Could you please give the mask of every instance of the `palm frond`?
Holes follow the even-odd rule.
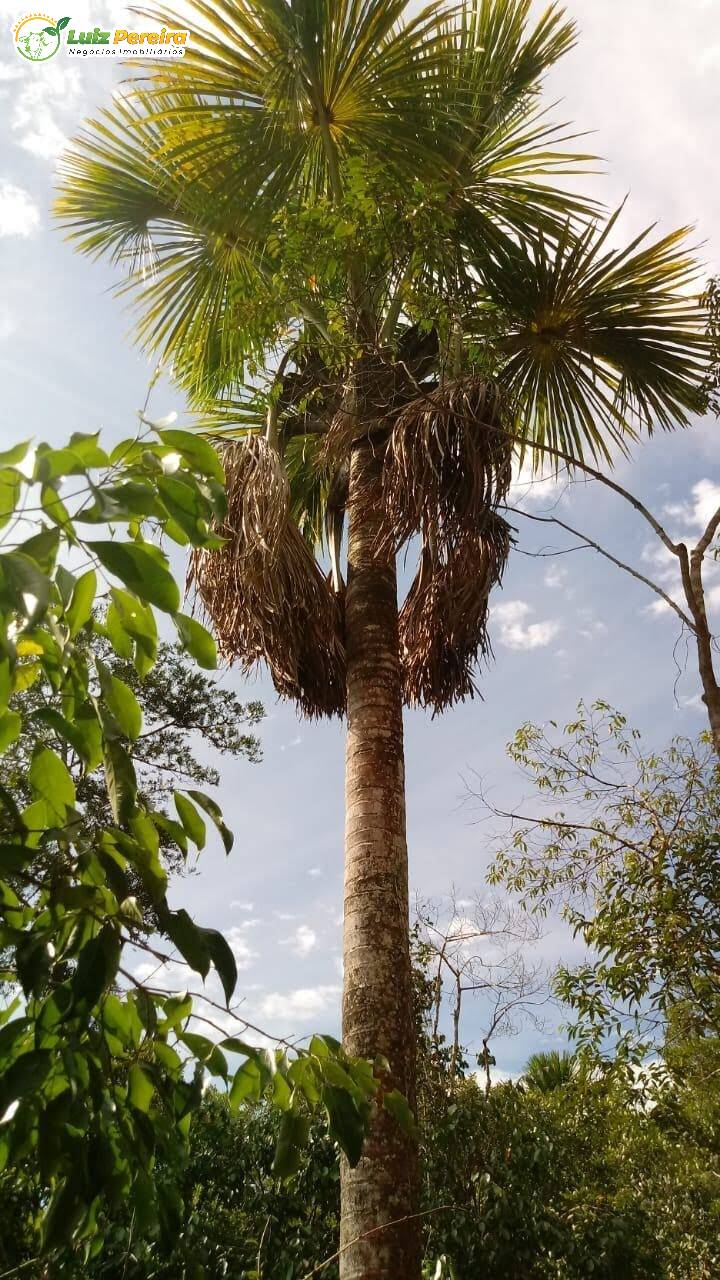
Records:
[[[491,656],[487,627],[489,593],[501,580],[510,550],[510,529],[501,517],[488,512],[479,533],[467,534],[444,555],[439,556],[429,542],[424,544],[419,569],[399,614],[400,659],[406,705],[430,708],[435,715],[477,693],[476,672],[478,662]]]
[[[692,290],[700,268],[686,242],[687,228],[647,243],[649,230],[620,250],[607,247],[617,221],[616,212],[601,230],[591,225],[577,237],[568,227],[556,246],[542,238],[494,249],[483,269],[484,284],[504,333],[498,344],[503,359],[498,378],[513,407],[527,442],[582,458],[585,452],[610,460],[612,443],[622,449],[638,430],[687,424],[689,415],[703,410],[702,385],[710,354],[701,311]]]
[[[249,672],[260,662],[266,662],[278,694],[292,699],[307,716],[342,715],[345,703],[345,661],[339,604],[289,513],[289,486],[276,452],[262,439],[251,436],[242,441],[226,443],[222,451],[226,479],[228,506],[226,521],[218,531],[225,541],[221,549],[195,551],[189,580],[213,626],[222,655]]]
[[[407,170],[412,156],[429,155],[433,137],[422,109],[426,93],[419,71],[420,59],[426,76],[445,54],[439,28],[445,5],[433,2],[411,17],[407,0],[322,0],[292,5],[269,0],[224,0],[213,6],[198,0],[189,19],[190,41],[182,61],[149,69],[143,101],[161,115],[168,90],[182,94],[174,114],[183,131],[194,121],[205,131],[205,144],[211,151],[241,122],[245,131],[249,115],[257,115],[267,151],[273,154],[274,173],[283,173],[286,199],[292,186],[317,193],[330,192],[332,160],[326,144],[329,136],[340,157],[354,151],[394,159]],[[165,9],[141,10],[155,20],[168,23],[173,16]]]
[[[397,417],[387,445],[383,466],[383,501],[386,541],[396,552],[410,537],[422,530],[439,546],[449,547],[481,531],[484,519],[506,495],[511,480],[512,444],[503,431],[502,401],[498,388],[484,379],[469,377],[449,383],[408,404]]]

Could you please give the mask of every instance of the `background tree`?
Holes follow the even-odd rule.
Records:
[[[553,5],[533,24],[528,0],[482,0],[457,6],[433,3],[415,15],[405,0],[222,0],[219,7],[196,3],[185,58],[153,67],[86,131],[66,160],[58,211],[82,251],[126,261],[140,302],[140,341],[170,363],[208,431],[247,438],[223,448],[230,498],[223,549],[194,557],[195,582],[224,650],[247,668],[264,659],[277,689],[310,715],[348,713],[343,1038],[350,1053],[382,1053],[391,1065],[389,1081],[413,1100],[414,1078],[402,725],[402,701],[440,711],[473,693],[476,658],[487,652],[487,599],[508,558],[510,531],[496,510],[510,483],[513,441],[608,459],[644,426],[672,427],[703,406],[708,346],[690,289],[696,268],[680,233],[612,249],[618,221],[590,225],[593,206],[554,180],[582,160],[557,148],[565,136],[542,112],[538,94],[544,72],[573,44],[574,28]],[[345,1280],[419,1275],[413,1146],[381,1110],[359,1168],[343,1170],[342,1271]],[[419,550],[417,576],[398,614],[395,556],[410,540]],[[346,590],[340,572],[344,517],[348,522]],[[324,542],[331,571],[330,584],[312,552]]]
[[[652,1107],[627,1072],[606,1063],[603,1071],[574,1069],[571,1055],[535,1053],[524,1070],[527,1083],[496,1085],[486,1094],[473,1076],[449,1076],[449,1056],[433,1052],[431,996],[434,973],[416,964],[419,1070],[419,1118],[422,1161],[422,1226],[425,1280],[474,1280],[480,1274],[491,1280],[586,1280],[590,1273],[607,1280],[710,1280],[718,1267],[718,1125],[720,1121],[720,1041],[697,1035],[676,1015],[664,1054],[671,1074],[647,1081]],[[164,1163],[157,1176],[176,1187],[184,1208],[176,1236],[163,1239],[134,1220],[128,1206],[98,1220],[107,1242],[102,1256],[86,1264],[69,1250],[56,1260],[54,1273],[67,1280],[194,1280],[202,1275],[303,1280],[339,1277],[335,1241],[340,1205],[338,1170],[330,1140],[316,1125],[292,1183],[283,1185],[272,1170],[281,1116],[264,1102],[235,1111],[225,1096],[209,1088],[192,1120],[186,1164]],[[24,1265],[31,1280],[44,1275],[35,1258],[37,1206],[28,1187],[0,1174],[0,1219],[8,1246],[4,1265]]]
[[[76,648],[89,660],[97,657],[112,679],[123,681],[135,697],[143,714],[143,732],[133,744],[133,763],[143,801],[170,819],[170,808],[176,788],[219,786],[219,769],[197,755],[200,745],[219,755],[256,763],[261,759],[261,743],[254,732],[265,714],[261,702],[242,703],[232,691],[194,664],[180,646],[159,641],[154,667],[141,677],[132,662],[132,642],[121,628],[113,627],[113,640],[125,656],[120,656],[107,636],[105,623],[101,615],[92,630],[82,630],[76,638]],[[21,716],[22,729],[0,759],[0,784],[30,802],[29,770],[33,753],[41,742],[51,747],[56,740],[46,691],[37,682],[13,697],[12,708]],[[78,801],[83,805],[88,830],[110,826],[113,820],[102,768],[88,771],[84,760],[70,741],[60,745],[60,754],[73,780]],[[174,842],[178,830],[171,827],[159,831],[161,857],[168,872],[179,873],[187,869],[187,851]],[[152,911],[152,904],[138,879],[134,886],[145,910]]]
[[[489,1046],[495,1037],[516,1033],[524,1021],[541,1026],[540,1009],[549,996],[543,966],[531,960],[532,944],[540,939],[539,921],[505,898],[476,895],[471,899],[459,901],[454,888],[443,904],[423,902],[417,905],[418,934],[416,952],[432,975],[431,990],[431,1043],[433,1055],[440,1056],[446,1039],[440,1030],[443,1013],[449,1012],[451,1028],[447,1069],[452,1082],[464,1064],[460,1047],[467,1042],[462,1034],[461,1022],[464,996],[470,995],[478,1005],[481,1024],[481,1049],[476,1055],[490,1088],[492,1067],[496,1063]]]
[[[720,766],[706,735],[696,743],[678,737],[660,752],[644,749],[640,734],[603,701],[589,707],[579,704],[577,717],[562,729],[524,724],[509,746],[509,753],[537,790],[536,804],[509,815],[512,824],[496,858],[492,876],[523,896],[530,909],[544,913],[554,904],[588,947],[588,959],[571,970],[561,965],[556,977],[557,992],[576,1014],[575,1033],[582,1042],[600,1045],[608,1037],[641,1055],[648,1046],[662,1047],[668,1019],[679,1005],[699,1035],[720,1033],[720,848],[717,819],[720,796]],[[563,808],[556,812],[551,806],[559,800]]]
[[[110,456],[95,435],[74,434],[65,448],[21,443],[0,456],[0,755],[19,742],[12,767],[0,768],[0,951],[9,957],[0,975],[0,1170],[21,1187],[28,1183],[39,1224],[37,1269],[46,1274],[69,1243],[83,1268],[104,1249],[97,1216],[124,1207],[146,1230],[173,1235],[182,1212],[176,1186],[155,1177],[159,1166],[183,1162],[192,1113],[199,1106],[206,1072],[225,1082],[234,1105],[268,1096],[284,1111],[273,1165],[280,1178],[293,1173],[316,1109],[325,1108],[333,1135],[356,1163],[377,1082],[370,1062],[349,1060],[334,1040],[319,1038],[295,1054],[288,1045],[263,1051],[227,1035],[228,1025],[246,1032],[248,1024],[234,1017],[231,1002],[237,979],[235,959],[225,936],[169,905],[161,833],[181,851],[203,848],[209,820],[229,852],[233,842],[215,800],[193,787],[174,790],[175,819],[159,807],[151,789],[141,792],[133,758],[134,743],[142,743],[143,710],[133,690],[104,660],[92,636],[98,629],[143,680],[152,670],[158,654],[157,609],[174,626],[182,646],[206,669],[216,665],[215,641],[196,620],[180,611],[180,591],[154,535],[194,542],[217,541],[209,529],[225,508],[222,471],[212,446],[187,433],[170,431],[121,442]],[[174,956],[205,979],[213,969],[223,993],[224,1026],[213,1022],[215,1039],[196,1030],[200,1000],[205,1024],[211,997],[169,993],[132,973],[138,948],[160,961]],[[94,789],[78,792],[102,764],[105,794],[99,807]],[[132,887],[138,882],[153,907],[143,913]],[[0,1218],[0,1248],[6,1248],[5,1221]]]
[[[544,515],[514,506],[504,507],[506,514],[517,514],[535,523],[552,525],[580,540],[580,546],[594,551],[651,590],[665,606],[675,614],[694,642],[702,701],[706,708],[711,736],[716,753],[720,758],[720,685],[717,668],[717,640],[708,617],[708,582],[720,554],[720,505],[710,512],[700,535],[695,542],[671,534],[649,507],[626,488],[591,466],[575,463],[579,470],[587,477],[597,481],[623,499],[646,521],[663,550],[676,561],[679,591],[664,587],[589,536],[555,515]],[[684,605],[678,603],[677,595],[682,595]],[[573,550],[579,549],[576,541]]]
[[[546,1093],[569,1084],[578,1073],[579,1060],[569,1051],[546,1050],[531,1054],[522,1074],[522,1081],[528,1087]]]

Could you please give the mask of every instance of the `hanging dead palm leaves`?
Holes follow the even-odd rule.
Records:
[[[307,716],[342,714],[345,703],[345,661],[340,610],[335,597],[289,513],[289,487],[277,452],[263,439],[256,436],[223,445],[223,462],[226,476],[228,513],[220,534],[227,540],[220,550],[195,552],[190,579],[213,625],[221,654],[249,671],[263,660],[268,666],[277,692],[293,699]]]
[[[477,533],[487,512],[493,510],[507,493],[511,481],[512,441],[503,431],[500,390],[492,383],[477,377],[468,377],[443,385],[406,405],[396,420],[387,445],[383,475],[383,491],[387,546],[395,551],[423,528],[434,527],[438,547],[448,548]]]
[[[479,659],[488,658],[491,652],[487,631],[489,593],[501,580],[511,545],[510,528],[504,520],[493,513],[487,513],[482,531],[466,535],[444,555],[438,552],[435,541],[426,537],[418,571],[399,615],[400,658],[406,705],[428,707],[436,714],[477,692],[473,670]]]

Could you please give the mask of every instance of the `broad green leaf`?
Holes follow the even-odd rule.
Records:
[[[175,476],[159,476],[157,483],[157,490],[169,515],[193,544],[207,531],[207,520],[212,514],[195,485]]]
[[[136,696],[126,683],[113,674],[102,660],[97,657],[95,663],[98,674],[103,701],[116,721],[123,735],[131,740],[135,740],[140,734],[142,727],[142,711]]]
[[[66,742],[70,744],[88,769],[94,769],[102,761],[102,740],[100,726],[92,707],[89,714],[70,722],[52,707],[44,707],[34,714],[33,719],[48,725]]]
[[[103,992],[111,985],[115,978],[120,960],[120,939],[114,926],[106,922],[96,937],[90,939],[81,950],[72,983],[73,994],[75,1002],[83,1002],[89,1010],[94,1008]]]
[[[79,454],[70,448],[54,449],[45,444],[40,444],[37,450],[33,477],[36,483],[45,484],[54,479],[65,476],[80,475],[86,471],[86,466]]]
[[[19,1056],[0,1077],[0,1117],[4,1113],[12,1102],[38,1090],[44,1083],[53,1065],[53,1055],[47,1050],[32,1050]]]
[[[175,791],[174,796],[174,802],[182,825],[188,836],[200,851],[204,848],[206,841],[206,827],[195,807],[182,793]]]
[[[114,818],[117,823],[122,825],[128,821],[134,808],[137,794],[137,781],[131,757],[118,740],[107,740],[104,745],[104,766],[107,792]]]
[[[180,613],[174,616],[175,625],[181,642],[186,651],[190,653],[201,667],[214,670],[217,666],[217,648],[213,636],[198,622],[192,617]]]
[[[73,453],[77,457],[89,468],[103,468],[109,466],[109,457],[105,450],[99,446],[99,432],[91,433],[76,432],[71,435],[69,446]],[[61,18],[57,25],[58,30],[62,30],[69,23],[69,18]]]
[[[110,603],[103,624],[96,624],[96,628],[104,634],[110,642],[116,654],[124,660],[132,662],[134,654],[134,641],[123,625],[121,617],[114,603]]]
[[[186,833],[181,824],[163,814],[154,811],[151,816],[153,822],[158,830],[165,833],[168,839],[175,843],[182,853],[187,856],[188,850],[188,841]]]
[[[8,450],[0,452],[0,467],[14,466],[23,461],[27,454],[30,447],[31,440],[19,443]]]
[[[9,522],[16,509],[22,484],[22,478],[16,470],[7,467],[0,469],[0,529]]]
[[[55,821],[61,823],[65,820],[67,808],[75,803],[75,787],[71,776],[66,766],[56,752],[46,747],[37,747],[34,752],[28,773],[28,781],[34,796],[39,800],[43,801]]]
[[[397,1088],[383,1095],[383,1106],[393,1117],[404,1132],[413,1138],[417,1136],[417,1127],[413,1113],[404,1095]]]
[[[22,724],[22,718],[17,712],[8,710],[0,714],[0,752],[4,751],[18,738]]]
[[[169,445],[179,453],[187,461],[191,468],[205,475],[212,477],[220,482],[224,482],[224,473],[219,456],[215,448],[200,436],[178,429],[160,430],[160,438],[165,445]]]
[[[331,1135],[341,1146],[351,1166],[355,1168],[361,1156],[365,1130],[363,1120],[353,1099],[346,1090],[327,1084],[322,1091],[322,1099],[328,1115]]]
[[[48,518],[65,531],[74,541],[74,533],[73,524],[70,515],[57,490],[51,485],[44,485],[41,490],[41,505]]]
[[[221,837],[226,853],[229,854],[233,846],[234,837],[223,821],[222,813],[217,803],[205,794],[193,789],[188,789],[187,793],[200,808],[211,818]]]
[[[180,593],[177,584],[166,566],[166,562],[162,563],[144,546],[140,546],[134,543],[104,542],[87,542],[88,549],[95,554],[102,565],[142,600],[166,612],[176,613],[180,604]]]
[[[32,662],[22,663],[15,667],[13,675],[14,692],[18,693],[22,693],[33,685],[39,677],[42,671],[42,666],[37,660]]]
[[[111,592],[112,606],[117,612],[119,622],[124,630],[132,639],[135,645],[134,665],[141,678],[148,673],[154,664],[158,647],[157,625],[152,608],[142,602],[135,596],[120,588],[113,588]]]
[[[91,569],[83,574],[77,581],[74,587],[70,604],[66,611],[65,617],[69,628],[71,637],[75,636],[91,617],[93,605],[97,589],[97,579],[95,571]]]
[[[144,1113],[149,1112],[155,1089],[155,1085],[149,1073],[140,1065],[136,1063],[130,1067],[128,1075],[128,1100],[133,1107]]]
[[[260,1067],[254,1058],[249,1058],[235,1073],[229,1096],[230,1105],[235,1109],[245,1100],[258,1101],[261,1097],[263,1082],[263,1077]]]
[[[209,972],[211,960],[210,951],[203,932],[183,908],[175,912],[168,912],[161,922],[167,935],[178,949],[190,968],[205,978]]]
[[[49,574],[54,570],[60,543],[60,531],[56,528],[49,528],[42,526],[38,532],[22,542],[17,550],[24,556],[32,560],[44,573]]]
[[[202,933],[214,966],[221,980],[228,1005],[237,984],[237,967],[234,955],[231,948],[223,934],[215,930],[203,928]]]
[[[48,603],[50,594],[50,582],[48,576],[41,571],[33,559],[18,551],[0,555],[0,602],[24,616],[31,621],[37,619],[44,611]]]
[[[308,1117],[292,1107],[282,1115],[272,1166],[272,1173],[283,1180],[293,1177],[301,1167],[303,1154],[308,1144],[310,1132],[310,1123]]]

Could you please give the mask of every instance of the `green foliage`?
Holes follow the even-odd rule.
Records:
[[[574,1055],[566,1051],[551,1050],[535,1053],[529,1058],[522,1076],[525,1085],[530,1088],[545,1092],[567,1085],[578,1072],[578,1062]]]
[[[549,1092],[508,1084],[494,1087],[486,1097],[471,1080],[455,1093],[452,1106],[439,1115],[427,1143],[427,1204],[455,1204],[459,1211],[430,1216],[428,1254],[434,1258],[443,1253],[452,1259],[459,1280],[484,1275],[490,1280],[583,1280],[590,1275],[607,1280],[708,1280],[719,1264],[717,1245],[720,1209],[717,1191],[718,1147],[701,1146],[680,1113],[673,1120],[642,1108],[637,1094],[623,1077],[612,1072],[606,1076],[583,1075]]]
[[[420,1098],[426,1280],[588,1280],[709,1280],[718,1267],[720,1132],[719,1042],[687,1037],[679,1024],[671,1054],[684,1079],[650,1086],[651,1108],[623,1071],[582,1071],[549,1092],[507,1083],[485,1093],[471,1077]],[[128,1205],[97,1221],[107,1241],[104,1257],[83,1264],[74,1250],[59,1254],[55,1274],[65,1280],[195,1280],[225,1275],[231,1280],[303,1280],[335,1253],[339,1211],[339,1175],[332,1142],[313,1120],[310,1141],[294,1160],[298,1170],[291,1182],[282,1183],[274,1168],[285,1118],[263,1102],[235,1111],[223,1095],[210,1088],[191,1121],[188,1160],[181,1166],[162,1162],[156,1178],[174,1189],[185,1208],[176,1238],[161,1239],[136,1221]],[[0,1215],[13,1225],[6,1235],[15,1264],[35,1256],[37,1206],[30,1188],[17,1180],[0,1179]],[[320,1273],[337,1280],[336,1261]]]
[[[194,1030],[192,1000],[137,981],[132,956],[144,948],[160,961],[176,946],[188,967],[204,977],[214,968],[229,1006],[237,980],[234,956],[224,936],[169,906],[160,840],[175,845],[181,855],[204,844],[209,817],[229,850],[231,839],[215,801],[193,787],[175,793],[179,822],[166,816],[157,787],[141,786],[143,772],[162,759],[168,745],[143,735],[143,695],[150,718],[184,691],[167,689],[178,661],[164,650],[157,680],[144,686],[160,653],[154,607],[176,617],[180,597],[165,554],[153,539],[160,533],[181,544],[208,545],[211,525],[225,510],[222,477],[215,453],[192,436],[174,432],[121,443],[108,457],[95,436],[75,434],[65,449],[19,447],[0,459],[13,502],[0,555],[0,697],[4,745],[11,753],[0,770],[0,950],[9,956],[0,1024],[0,1166],[10,1178],[28,1178],[41,1218],[40,1250],[51,1255],[72,1241],[83,1267],[104,1248],[98,1215],[130,1211],[139,1229],[172,1234],[183,1211],[176,1185],[156,1179],[156,1169],[181,1163],[193,1112],[199,1105],[206,1073],[226,1082],[232,1106],[267,1096],[294,1120],[283,1129],[283,1172],[297,1162],[296,1148],[310,1139],[306,1118],[322,1107],[335,1138],[354,1161],[378,1084],[370,1063],[346,1059],[336,1041],[316,1037],[307,1053],[261,1050],[226,1035],[219,1044]],[[214,781],[194,760],[183,736],[203,721],[196,702],[204,688],[190,674],[184,684],[196,701],[175,709],[180,731],[171,773]],[[204,722],[206,735],[223,750],[244,746],[237,728]],[[210,657],[212,638],[181,623],[178,629],[189,650]],[[139,909],[135,884],[152,904],[152,913]],[[60,490],[68,476],[72,482],[57,520]],[[85,539],[85,524],[108,536]],[[175,481],[170,499],[161,481],[169,475]],[[176,519],[179,491],[185,518]]]
[[[504,387],[516,430],[529,444],[609,457],[608,441],[621,441],[638,426],[679,424],[706,402],[703,387],[711,355],[701,309],[688,291],[697,269],[678,232],[651,244],[642,236],[622,250],[607,250],[616,217],[598,226],[596,205],[556,179],[583,170],[590,156],[563,148],[576,136],[551,122],[539,102],[543,76],[574,44],[575,28],[554,3],[535,21],[528,0],[490,0],[453,6],[435,1],[415,15],[406,0],[326,0],[313,6],[224,0],[218,12],[199,1],[186,19],[191,35],[183,60],[146,69],[131,91],[90,123],[64,161],[57,214],[82,252],[123,262],[129,269],[121,288],[135,296],[139,310],[138,339],[168,362],[193,399],[205,430],[248,430],[264,423],[279,352],[302,354],[308,344],[322,356],[322,374],[314,388],[336,409],[355,355],[372,347],[391,365],[407,327],[434,328],[440,339],[439,371],[451,364],[451,334],[460,335],[460,366],[496,376]],[[298,412],[286,403],[281,418]]]
[[[577,717],[561,730],[552,722],[548,729],[528,724],[520,729],[508,750],[538,792],[538,802],[514,817],[509,836],[496,858],[493,876],[524,896],[529,908],[542,912],[555,903],[590,950],[587,960],[574,969],[558,969],[557,991],[577,1017],[573,1032],[583,1042],[599,1044],[610,1035],[622,1049],[642,1055],[644,1048],[662,1043],[667,1019],[679,1002],[699,1032],[717,1035],[720,1023],[720,898],[718,812],[720,801],[720,767],[705,735],[696,743],[676,738],[662,752],[644,751],[639,731],[628,728],[624,717],[601,701],[589,708],[580,703]],[[548,801],[563,806],[554,812]]]

